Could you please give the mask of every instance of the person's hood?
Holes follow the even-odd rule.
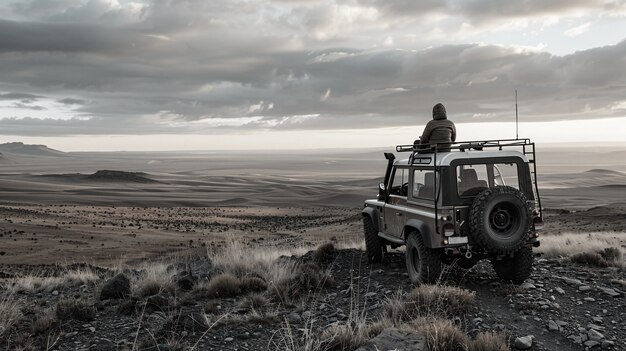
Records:
[[[433,107],[433,119],[436,120],[443,120],[447,119],[447,115],[446,110],[443,104],[439,103]]]

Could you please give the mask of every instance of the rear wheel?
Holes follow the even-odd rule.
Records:
[[[525,246],[519,250],[511,257],[499,260],[492,260],[491,263],[496,273],[500,279],[516,284],[520,284],[530,277],[534,261],[534,257],[532,252],[532,248]]]
[[[442,268],[442,263],[439,254],[434,250],[426,247],[421,236],[418,232],[413,232],[408,235],[406,246],[406,254],[405,252],[407,270],[410,279],[413,284],[435,283],[439,279]]]
[[[377,263],[381,261],[383,257],[385,246],[384,240],[378,236],[378,232],[375,228],[371,218],[368,216],[364,216],[363,219],[364,234],[366,247],[366,252],[369,262]]]

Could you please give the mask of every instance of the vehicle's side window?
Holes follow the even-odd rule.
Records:
[[[395,170],[390,189],[390,195],[405,196],[406,198],[408,191],[408,173],[406,169],[402,168],[396,168]]]
[[[436,185],[435,179],[435,175],[434,171],[430,170],[423,170],[415,169],[413,175],[413,184],[412,195],[414,198],[433,199],[434,197]]]

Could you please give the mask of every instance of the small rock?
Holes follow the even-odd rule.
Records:
[[[525,282],[519,286],[520,288],[525,290],[532,289],[536,289],[536,287],[535,285],[528,282]]]
[[[560,279],[569,284],[574,285],[581,285],[583,284],[582,281],[581,281],[577,279],[565,277],[560,277]]]
[[[586,297],[582,300],[589,302],[595,302],[595,299],[591,297]]]
[[[567,338],[571,340],[575,343],[578,344],[582,344],[583,341],[580,335],[572,335],[574,334],[570,335]]]
[[[621,296],[621,293],[617,292],[616,290],[609,288],[602,287],[598,287],[598,291],[599,290],[608,295],[612,297],[617,297]]]
[[[581,291],[588,291],[592,289],[590,286],[586,285],[583,285],[579,286],[578,290]]]
[[[590,329],[587,334],[590,340],[600,341],[604,339],[604,335],[594,329]]]
[[[556,290],[555,291],[560,294],[562,295],[566,293],[565,292],[562,288],[558,287],[554,289]]]
[[[529,335],[527,336],[519,337],[515,339],[515,347],[522,350],[531,348],[533,343],[534,337],[533,335]]]
[[[559,325],[554,321],[549,319],[547,327],[549,331],[559,331],[560,329]]]
[[[223,340],[226,342],[230,342],[234,341],[234,338],[230,337],[228,337]]]
[[[605,340],[606,341],[603,341],[601,346],[603,347],[601,348],[612,348],[614,345],[615,344],[614,341]]]
[[[58,290],[54,290],[53,292],[52,290],[52,295],[56,296],[60,294],[59,293]]]
[[[590,349],[600,345],[600,343],[596,341],[592,340],[587,340],[589,341],[584,342],[584,345],[588,348]]]

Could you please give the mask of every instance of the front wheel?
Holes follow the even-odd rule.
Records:
[[[426,247],[421,236],[418,232],[413,232],[408,235],[406,246],[406,254],[405,252],[407,270],[410,279],[413,284],[418,284],[434,283],[439,279],[442,269],[442,265],[441,258],[435,250]]]
[[[379,237],[371,218],[368,216],[364,216],[363,218],[364,234],[366,250],[367,257],[369,262],[377,263],[381,261],[383,257],[385,246],[383,239]]]
[[[491,262],[494,269],[499,278],[505,281],[511,282],[515,284],[521,284],[531,276],[532,268],[534,262],[534,258],[531,247],[524,246],[511,257],[499,260],[492,260]]]

